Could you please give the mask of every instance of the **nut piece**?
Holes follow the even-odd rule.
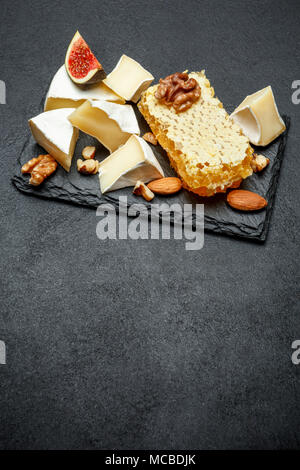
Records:
[[[55,171],[58,165],[55,159],[51,155],[47,154],[48,155],[40,155],[39,157],[31,159],[31,160],[22,166],[21,171],[23,173],[30,173],[31,175],[29,182],[32,185],[36,186],[40,185],[43,181]]]
[[[158,142],[156,138],[153,134],[152,132],[148,132],[144,134],[143,137],[144,140],[152,144],[153,145],[157,145]]]
[[[166,178],[162,178],[151,181],[147,186],[153,193],[163,195],[168,195],[173,194],[179,191],[182,187],[182,183],[180,179],[176,177],[164,177]]]
[[[98,172],[99,166],[99,162],[96,160],[91,159],[83,161],[84,160],[78,159],[77,162],[77,169],[80,173],[88,175],[91,174],[95,174]]]
[[[253,158],[251,162],[252,171],[257,172],[261,171],[269,164],[270,160],[264,156],[259,154],[253,153]]]
[[[142,196],[145,200],[150,201],[155,197],[154,193],[142,182],[141,181],[137,181],[132,193],[138,196]]]
[[[29,173],[31,173],[33,169],[41,160],[44,156],[45,155],[41,155],[36,158],[34,158],[30,160],[22,166],[21,170],[22,174]]]
[[[50,155],[45,155],[33,169],[31,173],[31,179],[30,177],[29,183],[35,186],[39,185],[49,176],[56,170],[58,165],[55,159]]]
[[[157,100],[169,107],[173,106],[176,113],[184,112],[191,107],[193,103],[199,99],[201,95],[201,89],[197,81],[189,76],[186,72],[181,73],[176,73],[168,76],[163,79],[160,79],[158,87],[155,93]]]
[[[85,160],[89,159],[93,159],[95,156],[96,151],[96,147],[92,146],[86,146],[82,151],[82,156]]]
[[[254,211],[259,210],[267,206],[267,201],[261,196],[256,193],[250,191],[244,190],[234,190],[227,194],[227,201],[230,206],[236,209],[244,211]]]

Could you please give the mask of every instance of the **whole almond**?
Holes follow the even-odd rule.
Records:
[[[147,185],[148,187],[153,193],[163,195],[168,195],[173,194],[179,191],[182,187],[182,183],[180,179],[176,177],[168,177],[164,178],[158,179],[152,181]]]
[[[227,194],[227,201],[230,206],[236,209],[244,211],[254,211],[259,210],[267,206],[267,201],[261,196],[256,193],[250,191],[244,190],[234,190]]]

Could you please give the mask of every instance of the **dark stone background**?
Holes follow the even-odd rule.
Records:
[[[1,306],[0,337],[7,345],[7,366],[0,366],[0,447],[12,449],[65,448],[147,449],[298,448],[300,416],[299,391],[300,366],[291,363],[291,342],[300,338],[299,307],[299,146],[300,107],[291,103],[291,82],[300,78],[299,1],[113,1],[7,1],[1,0],[0,47],[0,78],[7,84],[7,104],[0,107],[1,171]],[[139,61],[158,78],[178,70],[205,68],[225,106],[237,104],[248,94],[268,84],[272,84],[280,111],[291,116],[292,122],[268,239],[264,245],[206,234],[204,248],[198,252],[185,251],[183,241],[98,241],[95,231],[97,221],[94,210],[23,196],[10,183],[16,159],[28,133],[26,120],[36,113],[50,79],[63,61],[66,47],[78,27],[109,72],[124,52]]]

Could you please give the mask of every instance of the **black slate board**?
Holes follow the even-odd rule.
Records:
[[[157,205],[161,202],[174,203],[205,204],[205,230],[227,235],[262,241],[266,240],[282,160],[283,158],[290,121],[289,117],[283,116],[287,131],[268,146],[263,148],[256,148],[257,152],[262,153],[270,159],[270,165],[260,173],[255,174],[243,181],[241,188],[257,192],[268,200],[268,207],[264,210],[252,213],[244,213],[234,210],[226,204],[226,194],[220,194],[210,198],[201,198],[185,190],[169,198],[156,196],[154,200]],[[129,205],[137,202],[137,197],[132,194],[132,188],[125,188],[102,195],[99,186],[98,175],[90,176],[83,176],[76,171],[76,160],[81,157],[81,151],[85,145],[95,145],[97,149],[96,158],[101,161],[109,155],[108,151],[97,141],[91,137],[81,133],[77,143],[70,173],[65,172],[60,166],[56,172],[39,187],[32,187],[28,182],[29,176],[20,174],[20,167],[33,157],[45,152],[35,141],[28,130],[28,138],[24,144],[22,151],[19,157],[16,172],[12,179],[15,186],[22,192],[39,197],[58,200],[91,207],[93,208],[104,202],[110,202],[118,205],[118,197],[125,194]],[[169,164],[168,158],[164,150],[159,145],[152,148],[157,158],[164,170],[166,176],[176,175]],[[147,123],[134,105],[135,112],[138,120],[142,135],[149,130]],[[138,203],[143,202],[142,198],[138,198]],[[145,203],[146,207],[150,207],[150,203]]]

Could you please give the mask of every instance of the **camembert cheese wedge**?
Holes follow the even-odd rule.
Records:
[[[99,164],[99,175],[101,192],[104,193],[126,187],[131,186],[135,186],[136,182],[139,180],[145,183],[155,179],[164,177],[164,173],[151,148],[142,138],[132,135],[125,144]]]
[[[79,133],[77,129],[73,127],[67,117],[75,110],[68,108],[66,109],[58,109],[42,113],[35,117],[29,120],[29,125],[33,136],[38,144],[47,151],[50,155],[54,157],[57,161],[66,171],[70,170],[71,163],[75,148]]]
[[[126,100],[136,102],[140,99],[141,93],[147,89],[155,78],[135,60],[125,55],[122,55],[118,63],[111,73],[102,81],[116,93]]]
[[[121,105],[104,101],[88,100],[74,111],[69,117],[71,124],[86,133],[96,138],[111,152],[113,152],[126,142],[133,133],[139,135],[140,131],[134,111],[131,105]]]
[[[232,114],[231,117],[242,129],[244,133],[249,139],[251,143],[260,146],[266,146],[281,134],[286,128],[284,123],[279,114],[271,86],[269,86],[251,95],[247,96],[239,106],[235,110]]]
[[[105,85],[103,83],[87,86],[85,88],[77,86],[69,77],[64,64],[56,73],[51,83],[45,102],[44,110],[47,111],[60,108],[75,108],[83,104],[86,99],[103,100],[124,104],[125,100],[116,94]]]

